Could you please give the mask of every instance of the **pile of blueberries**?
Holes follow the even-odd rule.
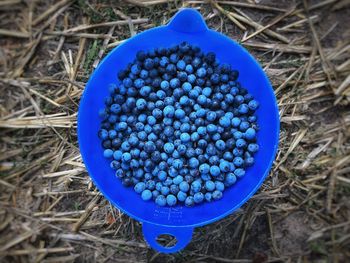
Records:
[[[98,134],[104,148],[104,156],[112,161],[110,165],[124,186],[133,186],[135,191],[140,194],[143,200],[154,200],[158,206],[175,206],[179,201],[189,206],[222,198],[224,189],[234,184],[237,179],[245,175],[245,169],[254,163],[254,155],[259,148],[256,142],[257,118],[254,113],[258,107],[258,102],[237,82],[238,72],[225,63],[220,64],[213,52],[205,53],[197,46],[183,42],[169,48],[158,48],[147,51],[139,51],[134,61],[117,74],[121,84],[110,86],[110,96],[105,99],[106,107],[99,112],[102,122]]]

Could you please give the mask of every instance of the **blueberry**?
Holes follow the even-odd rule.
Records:
[[[124,141],[121,146],[122,150],[125,151],[129,151],[131,147],[131,146],[128,141]]]
[[[239,148],[245,148],[246,146],[246,141],[243,139],[238,139],[236,142],[236,146]]]
[[[187,80],[188,76],[186,72],[182,71],[180,71],[179,73],[178,71],[177,77],[181,82],[185,82]]]
[[[195,194],[194,193],[193,199],[194,197],[194,202],[198,204],[199,203],[203,202],[204,198],[204,197],[203,193],[199,192]]]
[[[190,74],[193,73],[194,70],[192,65],[186,65],[185,70],[186,72]]]
[[[231,122],[229,118],[225,117],[221,117],[219,120],[219,124],[223,127],[227,128],[228,127],[231,125]]]
[[[243,136],[243,134],[239,131],[235,131],[233,134],[234,139],[236,139],[237,140],[242,138]]]
[[[205,68],[202,67],[200,68],[196,71],[196,75],[200,78],[202,78],[206,76],[207,72]]]
[[[173,162],[173,167],[179,170],[180,169],[183,167],[183,161],[179,159],[175,159]],[[176,150],[172,153],[175,154],[173,153],[178,152]],[[174,155],[173,157],[175,157]]]
[[[176,176],[173,180],[173,182],[175,185],[179,185],[182,181],[183,183],[183,177],[180,175]]]
[[[193,74],[189,74],[191,75],[188,75],[187,79],[188,83],[193,84],[194,84],[196,80],[196,76]]]
[[[226,145],[224,141],[219,139],[219,141],[218,139],[215,143],[216,148],[221,151],[225,150],[226,146]]]
[[[209,180],[210,181],[206,181],[205,183],[205,187],[207,191],[211,192],[215,190],[215,184],[214,182]]]
[[[251,100],[250,102],[249,100],[248,106],[250,110],[254,111],[259,107],[259,103],[255,100]]]
[[[161,189],[161,194],[165,196],[167,196],[170,192],[170,188],[167,186],[162,186]]]
[[[186,143],[188,143],[189,142],[191,138],[189,134],[187,133],[182,133],[180,137],[181,141],[181,142]]]
[[[113,155],[113,150],[109,149],[105,149],[107,150],[104,150],[103,154],[105,158],[111,158]]]
[[[251,144],[248,144],[247,148],[250,153],[254,153],[258,151],[259,147],[258,144],[253,143],[249,143]]]
[[[144,61],[146,58],[146,53],[143,51],[138,51],[136,55],[136,58],[140,61]]]
[[[130,88],[132,86],[133,82],[130,78],[126,78],[123,80],[123,84],[126,88]]]
[[[154,62],[151,58],[147,58],[146,60],[145,58],[144,64],[143,64],[145,68],[145,69],[150,70],[154,67]]]
[[[237,167],[241,167],[244,163],[244,161],[241,157],[237,156],[239,157],[235,157],[233,161],[233,164]]]
[[[165,206],[167,203],[167,199],[164,197],[166,196],[160,195],[156,197],[155,202],[157,205],[161,206]]]
[[[176,54],[171,54],[170,57],[170,62],[173,63],[177,63],[177,62],[179,59],[178,55]]]
[[[115,123],[117,120],[117,116],[115,115],[111,115],[108,117],[108,121],[111,123]]]
[[[157,190],[153,190],[152,193],[152,199],[155,200],[160,194],[161,193]]]
[[[224,173],[229,172],[230,170],[230,163],[228,161],[224,160],[222,160],[219,165],[220,170]]]
[[[174,116],[175,112],[175,110],[173,106],[167,105],[169,106],[167,106],[163,109],[163,113],[165,117],[172,118]]]
[[[136,101],[136,106],[138,110],[144,110],[146,108],[147,104],[145,100],[141,98]]]
[[[191,159],[190,157],[188,164],[190,168],[197,168],[199,166],[199,162],[197,158],[192,157]]]
[[[182,96],[179,101],[181,105],[185,106],[188,105],[189,101],[189,98],[186,96]]]
[[[173,89],[180,87],[180,80],[178,78],[174,78],[170,80],[170,87]]]
[[[188,102],[193,103],[194,103],[194,100],[199,96],[199,92],[197,90],[193,89],[191,90],[190,90],[188,94],[189,94],[189,96],[192,100]]]
[[[235,170],[234,173],[238,178],[239,176],[239,178],[244,176],[245,175],[245,171],[243,169],[239,168]]]
[[[162,67],[166,67],[169,62],[169,61],[168,57],[163,56],[163,58],[162,56],[159,62],[159,65]]]
[[[176,72],[176,66],[173,64],[168,64],[166,67],[166,73],[170,75],[174,75]]]
[[[249,157],[245,159],[244,162],[245,166],[248,167],[253,165],[254,163],[254,158],[253,157]]]
[[[186,82],[182,84],[182,89],[186,92],[191,92],[189,91],[193,88],[192,87],[191,83],[187,82]]]
[[[160,171],[157,176],[160,181],[165,181],[167,176],[167,173],[164,171]]]
[[[183,191],[179,191],[177,194],[177,198],[180,202],[184,202],[186,200],[187,196],[188,195],[184,192]]]
[[[194,204],[194,198],[192,196],[188,196],[185,201],[185,205],[189,207],[193,206]]]
[[[117,136],[117,132],[114,130],[110,130],[108,133],[108,135],[109,139],[113,139],[112,140],[116,138]]]
[[[166,197],[166,201],[169,206],[175,206],[177,202],[177,199],[174,195],[170,194]]]
[[[231,124],[234,128],[235,127],[239,127],[239,126],[241,122],[240,118],[236,117],[234,117],[233,119],[232,117]]]
[[[211,166],[210,169],[210,174],[215,177],[219,175],[220,173],[220,168],[218,166],[214,165],[215,166]]]
[[[138,183],[134,186],[134,190],[135,192],[140,194],[141,193],[146,189],[146,186],[144,182],[140,182]]]
[[[180,182],[179,187],[180,190],[184,192],[188,192],[190,188],[189,183],[185,181],[181,181],[183,182]]]
[[[208,144],[207,148],[206,149],[206,154],[208,154],[210,156],[215,156],[217,152],[215,146],[212,144]]]
[[[203,136],[207,134],[207,130],[206,127],[200,126],[199,128],[198,126],[197,133],[200,135],[198,136]]]
[[[206,128],[208,133],[211,134],[212,134],[216,133],[217,129],[217,126],[213,124],[208,124]]]
[[[141,194],[141,198],[145,201],[149,201],[148,200],[152,199],[152,192],[149,190],[148,189],[144,190]]]
[[[212,193],[212,197],[214,200],[218,200],[221,199],[223,195],[222,192],[221,192],[217,190],[216,190]]]
[[[230,186],[234,184],[237,180],[237,179],[234,173],[228,173],[226,176],[225,181],[225,185]]]
[[[206,119],[211,122],[214,122],[217,116],[217,114],[213,111],[208,111],[206,114]]]
[[[177,194],[179,191],[179,186],[175,184],[171,184],[170,187],[170,193],[174,195],[178,195]]]
[[[197,132],[193,132],[191,135],[191,141],[194,142],[198,141],[199,139],[199,134]]]
[[[201,174],[208,174],[210,171],[210,166],[208,164],[204,163],[203,165],[202,163],[199,167],[199,170]]]
[[[181,123],[180,130],[182,133],[187,132],[189,132],[191,130],[191,126],[187,123],[183,123],[182,125]]]
[[[244,101],[244,97],[240,95],[235,96],[235,99],[234,100],[237,105],[239,105],[243,103]]]
[[[186,66],[186,65],[185,61],[181,60],[179,60],[176,65],[179,71],[180,70],[185,70]]]
[[[198,181],[193,181],[191,185],[191,191],[193,191],[195,193],[199,192],[201,189],[201,183]]]
[[[256,132],[255,129],[251,128],[249,128],[245,131],[244,136],[247,140],[254,140],[256,136]]]
[[[154,143],[155,142],[149,141],[145,143],[144,150],[146,153],[153,153],[156,149],[156,147]]]
[[[197,99],[197,103],[203,106],[207,104],[207,97],[202,94],[200,95],[199,95]]]
[[[173,144],[168,142],[169,143],[165,143],[164,147],[164,151],[167,153],[168,153],[168,154],[173,152],[175,148]]]
[[[225,188],[224,183],[223,183],[219,181],[215,181],[215,186],[216,190],[221,192],[224,191]]]
[[[185,53],[186,53],[190,50],[190,46],[188,42],[185,41],[183,42],[179,45],[179,48],[180,52]]]

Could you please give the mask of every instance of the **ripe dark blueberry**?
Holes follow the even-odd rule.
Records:
[[[212,109],[215,110],[216,110],[220,109],[220,102],[217,100],[213,100],[211,106]]]
[[[137,59],[140,61],[144,61],[146,57],[146,53],[143,51],[138,51],[136,55]]]

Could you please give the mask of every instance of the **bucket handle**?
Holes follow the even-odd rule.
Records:
[[[184,248],[190,241],[192,237],[193,228],[189,227],[171,227],[151,224],[149,223],[143,223],[142,229],[144,237],[148,244],[154,249],[160,252],[165,253],[173,253],[178,251]],[[156,239],[159,236],[163,234],[167,234],[176,237],[177,242],[174,246],[170,247],[165,247],[159,244]]]
[[[203,32],[208,30],[208,28],[203,18],[199,12],[193,9],[189,8],[184,8],[179,11],[171,20],[168,25],[169,28],[179,32],[188,33],[196,33]]]

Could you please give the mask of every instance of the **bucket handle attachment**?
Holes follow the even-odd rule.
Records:
[[[156,225],[148,223],[143,223],[142,228],[144,237],[148,244],[154,249],[163,253],[173,253],[178,251],[184,248],[190,241],[192,237],[193,228],[189,227],[172,227]],[[161,245],[157,242],[157,237],[163,234],[167,234],[176,237],[177,242],[174,246],[170,247],[165,247]]]
[[[189,8],[184,8],[179,11],[171,20],[168,25],[169,28],[176,31],[186,33],[196,33],[203,32],[208,30],[208,28],[203,18],[199,12],[193,9]]]

